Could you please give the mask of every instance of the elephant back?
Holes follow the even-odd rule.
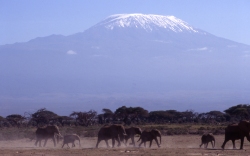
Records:
[[[136,134],[141,135],[142,132],[140,128],[139,127],[135,127],[133,126],[129,128],[125,128],[125,133],[126,131],[127,136],[136,135]]]
[[[134,129],[134,133],[140,135],[142,134],[142,131],[140,127],[131,127]]]
[[[239,129],[239,125],[234,123],[235,124],[231,124],[229,125],[225,128],[225,132],[238,131]]]
[[[206,133],[208,134],[203,134],[201,138],[202,141],[205,142],[208,140],[214,140],[214,137],[212,133]]]
[[[109,138],[115,135],[116,136],[118,136],[120,134],[126,134],[124,126],[115,124],[113,125],[106,125],[102,127],[101,128],[98,133],[98,137],[107,138]]]
[[[241,128],[245,128],[250,129],[250,122],[246,120],[243,120],[238,123],[238,124],[240,127]]]
[[[48,126],[45,128],[48,133],[52,134],[53,133],[54,134],[55,133],[59,134],[60,132],[59,133],[59,128],[57,126],[53,125],[54,126]]]

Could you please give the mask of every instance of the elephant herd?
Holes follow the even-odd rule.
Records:
[[[104,140],[106,143],[107,147],[111,147],[108,144],[108,140],[111,139],[112,139],[112,147],[114,147],[116,140],[118,143],[118,147],[122,144],[120,143],[125,141],[124,145],[125,144],[127,147],[127,143],[128,139],[131,139],[132,141],[132,145],[135,146],[135,142],[134,139],[135,135],[140,135],[139,142],[141,139],[141,143],[139,145],[140,147],[142,143],[144,143],[144,147],[146,147],[146,142],[149,141],[150,141],[150,146],[148,147],[151,147],[153,139],[154,140],[155,140],[159,148],[160,146],[160,145],[157,138],[158,136],[160,139],[160,144],[161,142],[161,133],[160,131],[156,129],[152,129],[151,131],[146,131],[146,130],[142,132],[140,128],[139,127],[135,127],[125,128],[121,125],[116,125],[116,124],[114,125],[107,125],[102,127],[98,133],[98,140],[96,146],[97,149],[100,142],[100,141]]]
[[[138,141],[141,140],[141,142],[139,145],[140,147],[142,143],[144,143],[144,147],[146,147],[146,142],[150,140],[150,146],[148,147],[151,147],[153,139],[154,140],[155,140],[158,146],[159,147],[160,147],[161,139],[161,133],[160,131],[156,129],[152,129],[151,131],[142,131],[139,127],[135,127],[125,128],[121,125],[116,124],[112,125],[106,125],[100,128],[99,132],[98,133],[98,138],[96,146],[97,149],[100,142],[100,141],[104,140],[106,143],[107,147],[110,147],[108,143],[108,139],[112,139],[112,147],[116,146],[115,145],[115,141],[119,142],[118,143],[117,147],[121,146],[121,142],[123,142],[127,147],[127,143],[128,139],[129,139],[133,140],[131,144],[135,147],[135,141],[134,139],[135,135],[140,135],[140,137]],[[41,128],[37,128],[36,132],[36,140],[35,145],[37,146],[38,141],[41,148],[41,140],[45,140],[43,147],[44,146],[45,148],[48,139],[52,139],[55,147],[56,145],[56,140],[57,138],[57,143],[59,143],[60,138],[63,138],[63,143],[62,148],[63,148],[65,144],[69,147],[68,143],[72,143],[72,147],[75,147],[75,143],[74,145],[75,140],[79,140],[79,147],[81,146],[80,142],[80,138],[78,135],[74,134],[70,134],[62,136],[59,131],[59,128],[56,126],[48,126]],[[160,137],[160,144],[158,141],[157,137]]]
[[[151,147],[153,139],[159,148],[161,143],[161,133],[158,129],[153,129],[149,131],[145,130],[143,131],[138,127],[134,127],[126,128],[121,125],[115,124],[113,125],[105,125],[101,127],[98,133],[97,143],[95,144],[97,149],[99,144],[103,139],[105,142],[107,147],[109,147],[108,140],[112,139],[112,147],[115,148],[115,143],[117,140],[117,147],[121,146],[121,141],[126,147],[129,139],[133,142],[129,144],[135,146],[135,135],[140,135],[138,142],[140,141],[139,148],[143,143],[145,148],[148,140],[150,143],[149,147]],[[56,145],[56,138],[59,143],[60,138],[63,138],[63,142],[62,149],[65,144],[69,147],[68,143],[72,143],[72,147],[75,147],[74,141],[79,140],[79,147],[81,146],[80,141],[80,137],[75,134],[70,134],[62,136],[59,131],[59,128],[56,126],[49,126],[42,128],[37,128],[36,132],[36,139],[35,146],[39,141],[39,146],[41,146],[41,141],[45,139],[44,146],[46,146],[47,140],[52,139],[55,147]],[[225,138],[223,143],[221,147],[224,149],[226,143],[231,140],[233,144],[233,148],[235,149],[235,140],[241,140],[240,148],[242,150],[245,136],[250,143],[250,134],[249,136],[250,128],[250,123],[244,120],[236,124],[232,124],[228,125],[225,129]],[[212,133],[202,135],[200,148],[203,144],[206,149],[210,141],[214,149],[215,145],[215,138]],[[160,141],[159,143],[157,137],[160,137]]]

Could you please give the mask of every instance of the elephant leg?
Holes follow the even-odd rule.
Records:
[[[232,139],[233,149],[236,149],[235,142],[235,140],[233,140]]]
[[[125,143],[124,141],[125,146],[127,146],[127,142],[128,140],[129,139],[125,138]]]
[[[200,149],[203,144],[202,142],[200,145]]]
[[[141,140],[141,144],[140,142],[139,147],[141,147],[141,145],[143,142]]]
[[[68,149],[69,148],[70,148],[68,144],[67,142]]]
[[[44,144],[43,148],[44,147],[45,147],[48,139],[46,137]]]
[[[156,144],[157,142],[158,147],[161,147],[159,143],[157,138],[155,138]]]
[[[150,142],[149,148],[151,148],[152,143],[152,139]]]
[[[120,143],[119,138],[114,139],[118,142],[118,145],[116,146],[120,147],[121,145],[121,141]]]
[[[133,146],[135,147],[135,145],[134,136],[131,137],[131,138]]]
[[[205,145],[205,147],[206,149],[208,145],[208,141]]]
[[[39,139],[37,139],[35,143],[35,146],[37,146],[38,141],[39,143],[39,147],[41,147],[41,140]]]
[[[96,148],[98,148],[98,146],[101,140],[99,138],[96,145]]]
[[[248,134],[246,137],[249,142],[250,142],[250,136]]]
[[[213,149],[215,145],[215,142],[211,141],[212,147]]]
[[[243,149],[244,138],[245,137],[241,138],[241,142],[240,149]]]
[[[146,147],[146,141],[144,141],[144,147]]]
[[[213,142],[211,140],[211,145],[213,148]]]
[[[201,139],[200,149],[203,144],[203,141]]]
[[[38,140],[38,138],[35,143],[35,146],[37,146]]]
[[[105,141],[107,148],[111,148],[110,147],[108,143],[107,139],[105,139]]]
[[[56,142],[54,137],[52,138],[54,145],[55,148],[56,146]]]
[[[65,144],[63,142],[62,148],[63,148]]]
[[[225,139],[221,147],[223,150],[225,146],[225,144],[230,140],[227,140]]]
[[[72,144],[72,148],[76,146],[75,145],[73,141]]]
[[[115,143],[115,139],[113,137],[112,139],[112,148],[114,148]]]

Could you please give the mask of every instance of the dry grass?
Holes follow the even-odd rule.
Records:
[[[206,133],[210,132],[216,134],[214,135],[223,134],[225,126],[209,125],[186,124],[166,124],[164,125],[147,125],[139,126],[142,130],[155,128],[160,130],[162,133],[162,135],[185,135],[192,134],[203,135],[201,134]],[[28,139],[35,139],[35,133],[34,133],[36,129],[35,127],[29,128],[19,128],[13,127],[11,128],[2,128],[0,132],[0,140],[7,140]],[[60,130],[61,134],[73,134],[73,133],[77,134],[81,137],[97,137],[97,134],[101,126],[102,125],[99,126],[95,125],[97,126],[84,127],[80,126],[74,127],[76,126],[68,127],[60,127]]]
[[[120,148],[106,148],[105,142],[103,141],[99,144],[100,148],[96,149],[95,146],[97,139],[96,137],[87,137],[81,138],[81,148],[76,141],[76,147],[68,149],[66,148],[62,149],[61,147],[62,143],[61,142],[54,148],[51,140],[49,140],[46,147],[41,147],[41,148],[34,146],[35,140],[31,141],[28,139],[23,139],[8,141],[0,141],[0,155],[20,155],[24,156],[28,155],[43,156],[53,156],[57,155],[64,156],[72,155],[70,156],[83,155],[94,156],[98,155],[103,156],[115,156],[119,155],[142,156],[167,156],[165,155],[174,156],[188,155],[191,156],[225,156],[229,155],[246,156],[250,154],[250,143],[246,141],[244,145],[244,150],[232,150],[232,143],[228,142],[226,145],[226,150],[221,150],[220,147],[223,141],[224,137],[223,135],[215,135],[216,142],[215,149],[211,149],[211,144],[209,144],[208,149],[199,148],[200,142],[200,136],[196,135],[176,135],[172,136],[166,136],[162,137],[162,141],[161,148],[157,148],[156,144],[153,140],[152,148],[148,148],[149,143],[147,143],[147,148],[131,147],[125,147],[124,145]],[[239,141],[237,141],[236,145],[239,149]],[[111,144],[111,141],[108,142]],[[135,144],[138,146],[138,143]]]

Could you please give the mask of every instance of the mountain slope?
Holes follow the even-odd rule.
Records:
[[[219,109],[223,109],[227,105],[233,105],[237,103],[246,103],[250,100],[248,96],[250,87],[249,79],[250,55],[250,46],[217,37],[205,31],[192,27],[187,23],[173,16],[134,14],[118,14],[109,17],[83,32],[68,36],[56,35],[34,39],[29,42],[0,46],[0,103],[7,103],[18,109],[26,104],[31,108],[63,106],[64,111],[79,107],[85,109],[99,109],[104,105],[108,107],[115,107],[122,104],[127,105],[144,105],[150,110],[155,109],[156,103],[163,109],[196,109],[200,110],[213,109],[211,104],[221,105]]]

